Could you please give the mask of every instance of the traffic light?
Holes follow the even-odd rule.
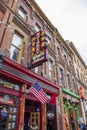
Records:
[[[40,45],[42,50],[43,48],[46,49],[48,45],[47,44],[45,33],[44,31],[41,31],[40,36]]]

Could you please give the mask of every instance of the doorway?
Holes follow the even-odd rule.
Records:
[[[26,99],[25,102],[25,107],[24,120],[24,130],[30,130],[30,126],[31,127],[33,123],[37,123],[36,124],[38,128],[38,130],[40,130],[40,106],[39,102],[34,101]]]
[[[74,116],[73,107],[70,107],[69,110],[69,118],[70,126],[70,130],[75,129],[76,125],[75,127],[75,121]]]
[[[7,126],[8,113],[8,106],[6,105],[0,104],[0,130],[5,130]]]
[[[47,130],[56,130],[56,124],[57,126],[56,121],[56,107],[50,104],[47,104]]]

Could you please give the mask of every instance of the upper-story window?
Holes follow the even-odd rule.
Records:
[[[64,61],[67,62],[67,58],[65,54],[64,55]]]
[[[35,73],[38,73],[39,72],[39,68],[37,67],[35,67]]]
[[[64,69],[60,68],[60,83],[62,87],[64,84],[64,79],[63,74],[63,70]]]
[[[80,70],[76,69],[76,74],[77,78],[81,78],[79,76],[79,71]]]
[[[60,48],[58,47],[57,46],[57,51],[59,56],[61,56]]]
[[[41,30],[41,28],[36,22],[35,27],[35,31],[37,32]]]
[[[68,65],[72,65],[73,63],[72,62],[72,58],[69,54],[67,60],[68,58]]]
[[[52,74],[53,66],[53,62],[50,58],[49,61],[49,76],[52,80]]]
[[[22,45],[22,40],[23,38],[19,35],[16,33],[13,35],[12,46],[11,44],[10,54],[10,58],[13,59],[13,60],[18,62],[19,64],[20,62],[21,55]]]
[[[73,89],[76,89],[75,80],[73,77],[72,82],[73,87],[72,85]]]
[[[21,7],[20,6],[18,13],[25,21],[26,19],[27,12]]]
[[[67,87],[70,88],[71,86],[70,80],[70,76],[71,75],[67,74]]]
[[[51,42],[51,38],[46,34],[45,33],[46,40],[49,45]]]

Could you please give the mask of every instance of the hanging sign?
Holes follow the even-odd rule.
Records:
[[[31,50],[30,59],[30,63],[29,68],[31,68],[41,65],[42,63],[47,61],[48,59],[48,53],[47,46],[47,42],[45,38],[45,34],[44,31],[40,31],[38,32],[31,37]]]
[[[85,99],[85,94],[84,89],[81,85],[79,89],[81,99]]]

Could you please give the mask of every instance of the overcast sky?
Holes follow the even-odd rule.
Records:
[[[42,9],[45,14],[56,28],[57,28],[59,32],[64,39],[64,40],[68,40],[73,42],[78,51],[85,62],[87,65],[87,0],[35,0],[40,7]]]

